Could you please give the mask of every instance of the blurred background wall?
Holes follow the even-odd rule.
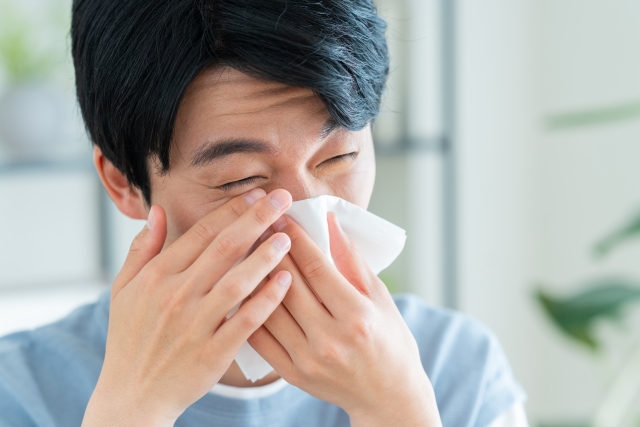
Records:
[[[640,338],[637,309],[622,310],[622,327],[595,319],[593,326],[602,348],[596,352],[560,331],[535,297],[539,289],[559,298],[580,293],[585,282],[598,277],[640,278],[640,244],[632,242],[602,259],[593,256],[593,245],[640,211],[640,54],[640,3],[620,0],[457,0],[377,0],[380,12],[388,21],[392,68],[382,114],[374,126],[378,155],[378,178],[370,210],[407,229],[408,239],[405,253],[381,276],[394,292],[416,292],[433,305],[452,305],[486,323],[502,341],[515,373],[529,394],[527,409],[532,425],[588,425],[615,385],[615,376],[627,362],[629,351]],[[0,122],[6,128],[51,129],[44,135],[17,136],[0,129],[0,334],[37,325],[61,316],[75,306],[95,298],[117,272],[131,240],[143,224],[123,218],[104,196],[91,166],[90,149],[73,100],[73,75],[68,52],[68,0],[0,1]],[[631,409],[619,425],[638,426],[640,414]],[[19,64],[19,43],[37,54]],[[27,104],[26,113],[17,116],[18,106]],[[638,396],[631,393],[635,408],[640,408]]]

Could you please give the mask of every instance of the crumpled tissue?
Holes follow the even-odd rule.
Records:
[[[334,212],[344,232],[356,245],[374,273],[378,274],[392,263],[403,250],[406,239],[405,230],[357,206],[337,197],[326,195],[304,200],[295,201],[286,213],[300,225],[324,253],[331,259],[327,212]],[[246,378],[254,382],[266,376],[274,369],[245,341],[234,358]]]

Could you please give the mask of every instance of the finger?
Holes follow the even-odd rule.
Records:
[[[247,340],[250,345],[274,368],[277,373],[287,380],[291,375],[294,369],[294,364],[289,354],[285,349],[264,326],[260,326]]]
[[[140,233],[136,236],[131,245],[127,256],[122,268],[113,283],[111,293],[113,299],[142,269],[145,265],[161,252],[163,246],[166,238],[167,229],[166,224],[166,215],[164,209],[158,205],[154,205],[150,209],[146,225]]]
[[[300,326],[284,306],[280,304],[269,317],[265,322],[264,325],[271,334],[284,348],[290,356],[294,359],[307,347],[307,337]]]
[[[286,270],[292,274],[292,284],[283,301],[284,306],[306,334],[309,334],[318,323],[332,317],[325,307],[307,284],[289,255],[286,255],[274,271]]]
[[[285,233],[277,233],[261,245],[246,259],[230,270],[210,291],[203,301],[203,316],[211,322],[214,329],[218,327],[220,321],[236,306],[243,301],[278,264],[290,248],[290,240]],[[291,277],[290,273],[282,273],[287,275],[287,280]],[[264,291],[260,290],[256,295]]]
[[[379,290],[379,281],[375,279],[377,277],[370,268],[366,261],[361,254],[356,244],[350,240],[343,230],[334,212],[329,212],[327,216],[330,241],[330,249],[335,265],[338,270],[345,278],[350,283],[363,294],[370,295],[370,291]]]
[[[198,287],[195,291],[209,292],[218,280],[224,275],[240,260],[247,254],[257,241],[270,227],[291,205],[291,196],[289,192],[279,189],[272,192],[267,196],[260,199],[237,220],[221,231],[209,246],[189,269],[193,282]],[[267,270],[263,277],[269,275]]]
[[[220,207],[211,212],[201,219],[167,248],[163,255],[170,264],[172,271],[179,272],[183,271],[191,265],[205,250],[222,230],[241,216],[258,200],[267,194],[261,188],[255,188],[230,200]]]
[[[280,274],[273,278],[253,297],[243,304],[237,312],[223,323],[215,332],[211,342],[212,350],[218,352],[222,349],[227,349],[235,355],[243,342],[247,340],[267,319],[281,302],[290,285],[290,280],[291,276],[285,272],[281,272]]]
[[[287,223],[282,231],[289,235],[292,243],[289,253],[299,270],[302,276],[327,309],[334,317],[338,317],[341,311],[351,310],[362,305],[362,295],[351,285],[347,281],[302,228],[292,218],[285,216]]]

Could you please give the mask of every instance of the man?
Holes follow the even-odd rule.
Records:
[[[106,190],[120,211],[133,218],[147,219],[147,226],[136,238],[110,293],[53,325],[6,337],[0,343],[0,424],[10,426],[368,426],[523,426],[522,392],[513,377],[498,342],[483,327],[458,314],[428,307],[414,297],[392,298],[332,216],[328,217],[334,266],[286,212],[292,202],[329,193],[366,209],[374,185],[375,163],[370,126],[377,114],[388,70],[384,25],[370,0],[276,1],[272,0],[74,0],[71,35],[79,104],[94,146],[94,163]],[[246,380],[232,359],[246,340],[275,370],[255,384]],[[227,320],[226,315],[243,300],[241,308]]]

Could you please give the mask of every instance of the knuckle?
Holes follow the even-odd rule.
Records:
[[[282,253],[277,252],[271,243],[267,243],[264,248],[264,249],[260,251],[260,257],[262,262],[267,265],[275,264],[278,261],[286,254]]]
[[[193,231],[196,236],[200,239],[205,241],[210,240],[214,238],[216,233],[212,225],[205,221],[198,221],[193,227]]]
[[[358,341],[363,342],[361,341],[367,342],[371,341],[373,336],[373,327],[370,322],[368,322],[362,319],[359,319],[352,325],[351,330],[352,338]]]
[[[237,218],[238,218],[242,215],[243,215],[246,210],[245,208],[246,204],[247,203],[240,203],[239,201],[235,200],[230,204],[230,208],[233,215]]]
[[[325,264],[323,260],[319,258],[315,258],[304,265],[302,269],[304,276],[310,279],[321,277],[325,273],[326,269]]]
[[[318,359],[323,366],[340,364],[342,360],[341,352],[339,346],[330,340],[326,340],[325,342],[320,343],[316,349],[316,354]],[[315,369],[312,363],[311,369]]]
[[[246,296],[246,292],[243,285],[241,281],[231,279],[227,283],[221,284],[220,289],[223,298],[228,301],[234,302],[238,302],[242,300]]]
[[[291,242],[292,246],[297,243],[301,236],[298,229],[292,227],[291,230],[287,230],[287,234],[289,235]]]
[[[267,290],[264,296],[268,302],[270,306],[274,308],[278,306],[278,304],[282,301],[282,297],[281,293],[280,293],[271,287],[269,290]]]
[[[247,309],[243,312],[242,317],[238,320],[240,320],[240,326],[243,330],[250,331],[256,330],[261,324],[259,313],[254,309],[247,307]]]
[[[133,240],[130,246],[129,251],[131,253],[137,253],[143,250],[144,248],[144,240],[141,234],[138,234]]]
[[[162,282],[165,278],[167,274],[166,268],[160,263],[152,261],[145,267],[144,274],[144,282],[150,284],[148,285],[154,286]]]
[[[182,312],[183,312],[185,305],[185,300],[181,292],[168,292],[161,297],[160,304],[161,308],[164,313],[170,317]]]
[[[265,226],[265,227],[269,225],[273,222],[272,220],[272,216],[269,211],[263,207],[257,207],[257,208],[253,210],[253,215],[256,222],[261,226]]]
[[[237,251],[237,245],[234,238],[226,234],[218,236],[214,241],[214,248],[217,254],[224,257],[235,255]]]

